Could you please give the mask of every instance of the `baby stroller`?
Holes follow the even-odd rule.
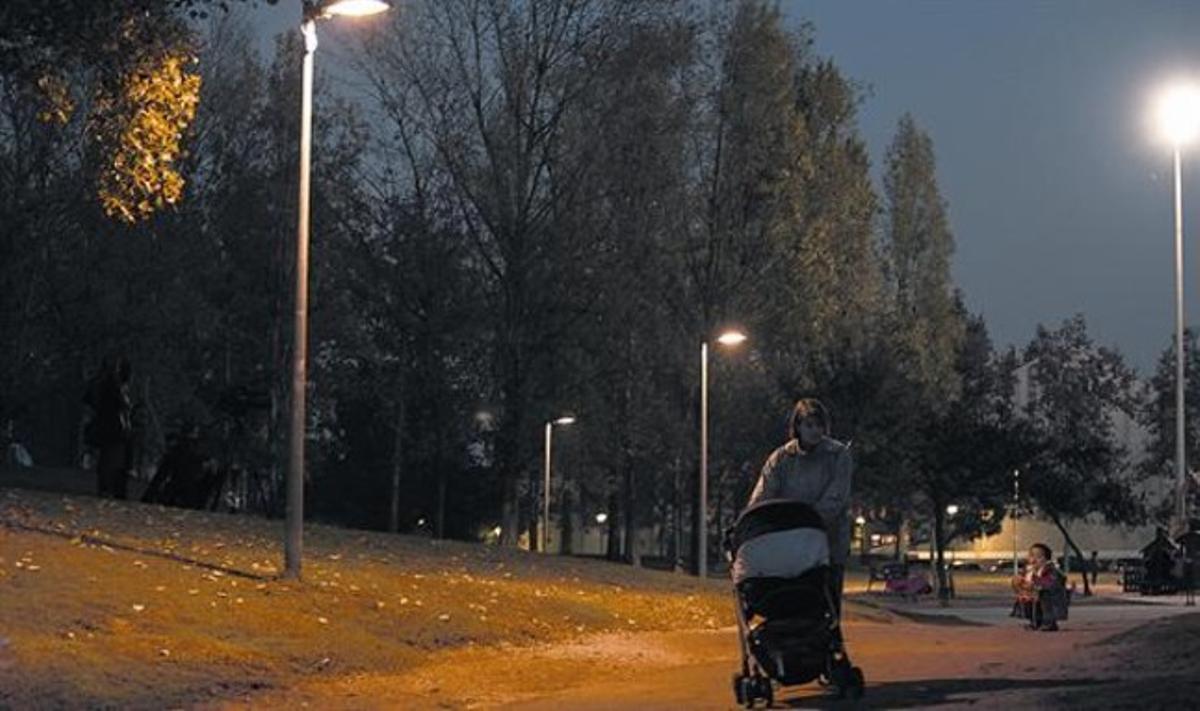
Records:
[[[817,681],[831,688],[838,697],[860,698],[865,687],[862,671],[851,664],[843,645],[838,606],[832,586],[827,537],[819,514],[810,506],[801,502],[779,499],[762,501],[745,510],[725,535],[725,548],[730,560],[741,651],[741,671],[732,675],[733,690],[738,704],[751,708],[761,699],[771,706],[775,682],[784,687]]]

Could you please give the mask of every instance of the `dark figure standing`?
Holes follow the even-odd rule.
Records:
[[[1090,565],[1091,585],[1094,587],[1097,583],[1099,569],[1098,552],[1099,551],[1093,550],[1090,557]]]
[[[126,499],[128,479],[133,465],[132,403],[129,392],[131,366],[127,359],[120,357],[105,365],[90,385],[84,397],[84,403],[91,408],[92,414],[84,429],[85,444],[96,450],[96,468],[99,496]]]

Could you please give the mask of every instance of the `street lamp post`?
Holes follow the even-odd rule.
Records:
[[[701,401],[700,424],[700,459],[696,521],[696,574],[702,579],[707,577],[707,498],[708,402],[708,342],[704,341],[701,347]],[[720,345],[733,346],[743,343],[747,338],[742,332],[730,330],[723,333],[716,339]]]
[[[1161,130],[1173,147],[1174,187],[1175,290],[1175,330],[1176,390],[1175,394],[1176,444],[1176,500],[1175,514],[1177,531],[1183,532],[1187,527],[1185,425],[1185,378],[1183,280],[1183,245],[1181,171],[1181,148],[1196,138],[1200,128],[1200,91],[1193,85],[1180,84],[1164,92],[1158,107],[1158,117]]]
[[[866,538],[867,534],[866,527],[867,520],[863,515],[859,515],[854,519],[858,529],[858,533],[860,548],[860,564],[866,564]]]
[[[550,500],[551,463],[552,437],[554,425],[563,426],[575,423],[575,417],[565,416],[552,421],[546,421],[544,429],[544,468],[542,524],[540,528],[539,543],[539,548],[542,553],[547,553]]]
[[[289,443],[289,465],[286,489],[285,556],[284,578],[299,578],[301,566],[304,487],[304,443],[306,416],[308,276],[310,189],[311,126],[314,53],[317,47],[316,20],[339,16],[364,16],[386,11],[390,5],[382,0],[304,0],[301,30],[305,43],[302,72],[302,92],[297,240],[294,294],[295,298]]]
[[[1013,475],[1014,481],[1012,512],[1013,526],[1013,576],[1019,575],[1018,558],[1018,533],[1017,529],[1018,525],[1019,509],[1019,469],[1014,469]]]

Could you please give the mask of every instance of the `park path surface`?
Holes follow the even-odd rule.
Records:
[[[880,612],[846,623],[851,658],[867,672],[867,695],[855,708],[926,708],[1121,707],[1120,698],[1128,699],[1127,708],[1173,708],[1181,698],[1147,695],[1143,688],[1171,670],[1142,669],[1145,674],[1129,676],[1128,656],[1139,652],[1105,640],[1153,622],[1195,610],[1176,605],[1108,604],[1100,601],[1073,609],[1073,620],[1057,633],[1029,632],[991,606],[923,614],[918,621]],[[342,679],[332,685],[311,686],[254,700],[255,707],[372,708],[642,709],[733,709],[730,676],[738,666],[736,629],[721,630],[601,635],[567,644],[527,648],[462,650],[431,658],[429,663],[401,677],[384,675]],[[776,708],[822,708],[838,706],[813,684],[777,693]]]

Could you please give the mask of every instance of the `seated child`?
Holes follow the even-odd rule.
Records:
[[[1024,575],[1013,577],[1012,585],[1017,596],[1014,606],[1014,614],[1029,620],[1028,628],[1043,631],[1057,631],[1057,622],[1067,618],[1068,594],[1065,585],[1065,577],[1054,565],[1050,548],[1041,542],[1030,546]]]

